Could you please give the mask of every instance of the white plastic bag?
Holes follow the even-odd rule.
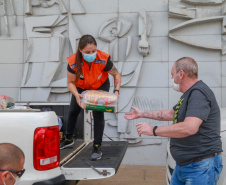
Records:
[[[96,90],[87,90],[83,92],[82,93],[81,106],[83,109],[90,110],[105,112],[109,112],[114,113],[116,112],[116,110],[118,98],[116,94],[107,92],[106,91]]]
[[[0,109],[4,109],[14,106],[15,103],[13,98],[9,96],[4,95],[0,95]]]

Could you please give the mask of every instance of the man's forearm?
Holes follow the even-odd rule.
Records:
[[[143,118],[147,118],[161,121],[172,121],[173,119],[173,114],[169,112],[171,111],[169,110],[162,110],[158,111],[142,111],[141,117]]]
[[[155,132],[157,136],[172,138],[182,138],[187,137],[191,135],[192,135],[189,131],[189,130],[184,123],[185,122],[181,122],[179,123],[167,126],[162,126],[157,128]]]
[[[167,126],[163,126],[159,127],[155,130],[156,135],[164,137],[176,138],[180,138],[187,137],[191,135],[193,135],[197,133],[201,124],[202,124],[203,120],[197,117],[186,117],[184,121],[182,122],[177,123],[172,125]]]

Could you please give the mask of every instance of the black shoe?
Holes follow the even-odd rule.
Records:
[[[60,149],[63,149],[74,144],[74,143],[73,139],[67,139],[65,135],[64,137],[60,142]]]
[[[91,156],[91,160],[94,161],[101,159],[102,156],[101,145],[97,144],[96,143],[93,147],[92,155]]]

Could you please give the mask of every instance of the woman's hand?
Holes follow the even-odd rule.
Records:
[[[135,111],[127,113],[126,113],[124,117],[125,119],[130,120],[140,118],[142,115],[142,111],[137,108],[136,108],[132,106],[131,108]]]
[[[120,92],[116,91],[113,93],[116,94],[118,99],[119,99],[119,93]]]
[[[81,108],[81,98],[84,97],[80,94],[78,92],[75,96],[77,103]]]

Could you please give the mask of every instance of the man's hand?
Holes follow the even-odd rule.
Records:
[[[137,108],[136,108],[132,106],[131,108],[135,111],[127,113],[126,113],[124,117],[125,119],[130,120],[136,119],[141,117],[142,115],[142,111]]]
[[[144,122],[141,122],[136,125],[138,134],[141,138],[141,134],[148,135],[149,136],[153,136],[153,128],[155,127],[148,125],[150,124],[148,124]]]

